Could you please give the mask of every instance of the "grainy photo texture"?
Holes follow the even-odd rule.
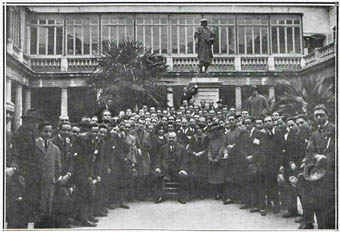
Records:
[[[254,2],[210,3],[197,2],[193,3],[131,3],[21,3],[4,2],[4,109],[6,114],[4,130],[4,229],[84,229],[237,230],[292,229],[337,229],[337,195],[336,76],[338,40],[338,4],[333,2],[293,4],[259,3]]]

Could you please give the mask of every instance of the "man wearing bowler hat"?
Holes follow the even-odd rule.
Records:
[[[201,24],[201,28],[200,26],[194,36],[196,44],[196,50],[198,54],[200,73],[204,73],[207,72],[208,68],[212,61],[213,56],[212,51],[212,46],[214,42],[215,36],[215,35],[212,31],[207,28],[208,23],[208,19],[202,19],[200,20]]]
[[[318,129],[312,133],[308,147],[307,155],[304,160],[305,165],[316,163],[321,159],[325,160],[325,164],[326,174],[319,179],[308,183],[311,190],[309,196],[306,200],[310,200],[306,212],[313,214],[315,211],[319,229],[335,229],[335,125],[328,121],[326,105],[321,104],[314,107],[314,118],[318,125]],[[305,225],[304,229],[313,227],[312,221],[305,221]],[[312,219],[312,217],[304,214],[305,217]]]
[[[38,190],[31,186],[38,180],[36,169],[37,170],[36,164],[35,151],[35,140],[38,136],[38,125],[42,120],[40,112],[36,109],[31,108],[27,111],[25,115],[22,116],[22,124],[13,135],[13,151],[16,158],[17,163],[21,170],[17,170],[21,174],[25,181],[24,197],[26,204],[26,208],[24,212],[22,212],[24,215],[24,224],[31,222],[37,222],[38,216],[35,208],[36,202],[35,202],[37,191]]]

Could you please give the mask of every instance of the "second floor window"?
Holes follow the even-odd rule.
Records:
[[[90,16],[92,17],[72,18],[66,18],[66,37],[67,35],[66,43],[66,47],[67,55],[98,55],[99,51],[99,16]]]
[[[238,28],[238,50],[239,54],[269,54],[269,42],[268,44],[269,39],[268,16],[238,16],[237,22]]]
[[[63,48],[63,20],[59,19],[35,19],[31,21],[30,34],[30,55],[61,55]]]
[[[106,40],[118,42],[118,43],[124,40],[133,40],[134,32],[133,24],[134,26],[134,24],[132,15],[103,15],[102,18],[102,41],[106,41]]]
[[[271,16],[272,50],[272,54],[301,54],[302,39],[301,38],[301,16]]]
[[[8,7],[7,16],[7,25],[9,30],[7,30],[9,34],[8,35],[8,36],[12,41],[14,45],[18,48],[20,48],[20,38],[21,40],[20,31],[21,22],[20,17],[20,8],[18,7]]]

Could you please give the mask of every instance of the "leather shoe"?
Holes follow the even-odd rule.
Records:
[[[306,223],[302,223],[298,228],[299,229],[314,229],[314,225],[310,223],[304,224]]]
[[[155,199],[154,203],[158,204],[159,203],[163,202],[165,199],[163,197],[159,197]]]
[[[127,205],[123,203],[122,202],[119,206],[119,208],[128,209],[129,209],[131,208]]]
[[[221,196],[220,195],[216,195],[214,199],[217,200],[221,199]]]
[[[103,207],[99,210],[102,212],[106,214],[108,214],[108,212],[107,208]]]
[[[99,211],[97,212],[95,212],[94,216],[97,217],[105,217],[109,215],[103,212]]]
[[[106,206],[107,208],[112,210],[116,208],[116,206],[113,202],[112,204],[109,204]]]
[[[303,221],[303,219],[301,218],[299,218],[293,221],[296,223],[302,223]]]
[[[274,214],[278,214],[280,212],[280,208],[278,207],[274,207],[273,212]]]
[[[260,209],[258,208],[251,208],[250,211],[251,213],[260,212]]]
[[[249,209],[251,207],[247,204],[246,204],[242,206],[241,205],[240,209]]]
[[[283,218],[289,218],[296,217],[299,215],[296,213],[288,212],[282,215]]]
[[[178,202],[182,204],[186,204],[186,201],[182,199],[178,199]]]
[[[89,221],[96,223],[99,221],[98,219],[92,216],[89,216],[88,218],[88,222]]]
[[[225,200],[223,200],[223,204],[225,205],[234,203],[234,201],[233,201],[229,198]]]
[[[262,216],[266,216],[266,210],[260,210],[260,215]]]
[[[96,223],[89,221],[85,221],[81,222],[80,226],[81,224],[81,226],[90,227],[95,227],[98,225]]]

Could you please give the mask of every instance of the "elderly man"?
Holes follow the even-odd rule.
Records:
[[[164,145],[160,148],[160,153],[156,161],[156,166],[155,171],[159,176],[163,177],[163,181],[174,181],[179,182],[179,186],[180,190],[178,201],[182,204],[186,204],[188,181],[189,181],[187,172],[188,168],[188,163],[186,151],[183,145],[177,142],[177,136],[175,132],[170,132],[169,134],[168,143]],[[155,203],[159,203],[163,201],[165,196],[163,191],[161,191]]]

